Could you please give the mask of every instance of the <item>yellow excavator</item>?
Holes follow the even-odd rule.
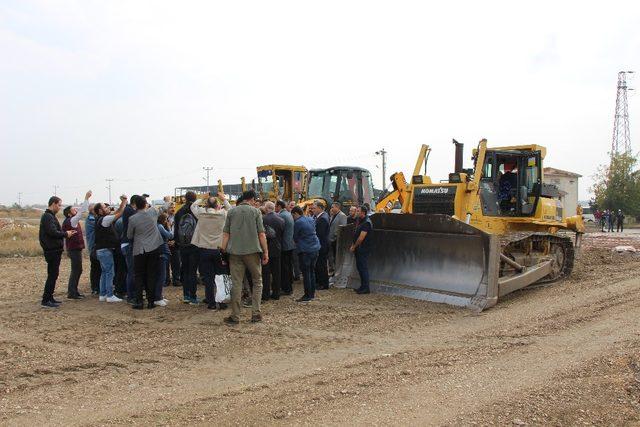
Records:
[[[463,145],[454,140],[456,148],[454,172],[444,181],[434,183],[426,173],[426,161],[430,148],[422,145],[410,182],[406,181],[402,172],[392,175],[393,192],[377,204],[378,212],[371,217],[374,226],[372,248],[368,263],[372,291],[458,305],[480,310],[493,306],[504,295],[532,284],[555,281],[570,274],[574,263],[574,247],[579,245],[584,226],[582,215],[565,216],[557,187],[543,183],[543,165],[546,149],[538,144],[488,148],[484,138],[473,152],[474,168],[463,169]],[[349,248],[353,234],[353,226],[345,226],[339,231],[336,282],[345,287],[360,286]],[[387,213],[397,201],[402,205],[401,213]],[[575,232],[575,243],[570,234]]]

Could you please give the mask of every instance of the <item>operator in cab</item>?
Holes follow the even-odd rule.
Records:
[[[517,175],[514,171],[516,168],[516,162],[512,161],[506,161],[503,166],[504,168],[504,172],[499,179],[499,190],[498,194],[501,208],[503,210],[511,210],[511,208],[515,206],[515,196],[512,192],[512,190],[517,188]]]

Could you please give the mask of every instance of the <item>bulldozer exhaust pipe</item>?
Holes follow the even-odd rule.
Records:
[[[454,173],[459,173],[463,171],[463,162],[464,144],[459,142],[454,139],[453,138],[453,143],[455,146],[455,158]]]

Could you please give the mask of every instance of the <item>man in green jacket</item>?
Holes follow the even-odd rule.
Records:
[[[267,243],[261,212],[253,206],[256,196],[255,191],[250,190],[243,193],[241,203],[229,212],[226,218],[223,230],[223,238],[221,250],[229,254],[229,263],[232,281],[231,296],[231,305],[232,311],[231,315],[223,320],[227,324],[234,325],[239,323],[242,288],[246,270],[251,276],[253,285],[252,294],[252,322],[260,322],[262,318],[260,308],[262,292],[262,266],[268,263],[269,259]]]

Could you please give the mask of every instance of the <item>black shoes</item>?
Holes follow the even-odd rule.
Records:
[[[58,305],[61,305],[62,303],[63,302],[59,301],[56,300],[52,297],[50,301]]]
[[[216,310],[217,308],[215,304],[208,304],[207,307],[207,309],[212,310]]]
[[[262,322],[262,318],[261,314],[254,314],[253,316],[252,314],[251,322],[253,323],[257,323]]]
[[[224,310],[228,308],[228,305],[225,303],[218,303],[218,309],[220,310]]]
[[[76,300],[80,299],[84,299],[85,298],[84,295],[80,294],[75,294],[77,295],[67,295],[67,299],[76,299]]]
[[[289,296],[293,294],[293,291],[289,290],[285,291],[283,291],[282,290],[281,295],[285,296]]]
[[[310,298],[306,296],[304,296],[296,300],[296,302],[303,303],[307,303],[313,301],[313,298]]]
[[[329,289],[329,285],[320,285],[322,286],[317,286],[317,288],[315,289],[322,290],[327,290]]]
[[[53,301],[49,301],[45,302],[44,301],[41,303],[41,307],[44,308],[59,308],[59,304],[54,303]]]
[[[153,302],[149,302],[147,305],[148,310],[149,309],[153,309],[157,307],[156,306]]]
[[[235,319],[233,319],[230,315],[229,317],[225,317],[223,320],[224,323],[228,325],[238,325],[239,323],[239,321]]]
[[[358,294],[370,294],[370,289],[365,289],[359,288],[354,291]]]
[[[136,301],[134,300],[132,303],[132,309],[141,310],[144,308],[144,304]]]
[[[280,298],[280,296],[278,295],[272,295],[271,294],[270,299],[275,300],[279,300]]]

